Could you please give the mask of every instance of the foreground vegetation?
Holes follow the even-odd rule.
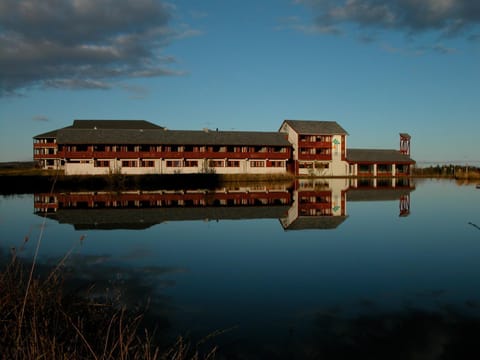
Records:
[[[140,312],[131,310],[121,305],[118,299],[107,297],[81,296],[79,291],[66,291],[59,266],[42,279],[36,276],[15,257],[0,271],[0,358],[5,359],[156,359],[214,359],[215,349],[208,351],[203,355],[180,337],[171,346],[159,345],[162,343],[154,329],[147,329],[142,326],[143,316]]]

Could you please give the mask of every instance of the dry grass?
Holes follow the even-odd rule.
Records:
[[[63,280],[58,268],[52,271],[46,279],[30,278],[30,273],[14,256],[12,260],[0,273],[0,358],[5,359],[155,359],[213,359],[215,355],[215,348],[205,355],[201,355],[181,337],[170,347],[162,349],[154,343],[153,331],[141,328],[142,315],[119,306],[119,301],[107,298],[101,301],[72,293],[68,294],[64,293]]]

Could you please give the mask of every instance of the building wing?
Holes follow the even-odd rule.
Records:
[[[407,155],[403,154],[399,151],[391,149],[348,149],[347,156],[347,161],[351,163],[414,163],[416,162]]]

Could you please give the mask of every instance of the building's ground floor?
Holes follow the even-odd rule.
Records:
[[[151,174],[183,174],[206,173],[229,174],[283,174],[292,173],[299,176],[329,177],[336,176],[375,177],[394,177],[411,175],[412,164],[384,162],[355,163],[344,161],[339,162],[317,161],[305,161],[258,159],[231,159],[227,158],[203,159],[130,159],[43,159],[38,162],[38,166],[45,169],[62,169],[66,175],[97,175],[120,174],[132,175]]]
[[[229,174],[283,174],[287,173],[287,160],[255,159],[230,159],[226,158],[218,159],[177,159],[78,159],[58,160],[53,162],[51,166],[57,166],[64,171],[65,175],[97,175],[120,174],[134,175],[149,174],[185,174],[206,173]]]

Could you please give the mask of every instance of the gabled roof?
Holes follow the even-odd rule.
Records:
[[[347,161],[355,163],[363,162],[364,163],[378,163],[383,162],[390,163],[388,162],[403,163],[416,163],[413,159],[397,150],[385,149],[347,149]]]
[[[59,131],[66,129],[163,129],[165,128],[160,126],[144,120],[74,120],[73,125],[51,131],[37,135],[33,137],[34,139],[45,138],[56,138]]]
[[[163,127],[144,120],[74,120],[72,127],[76,129],[138,129],[163,129]]]
[[[328,135],[349,135],[337,122],[333,121],[302,120],[284,120],[283,124],[287,124],[299,134],[305,134]]]
[[[68,126],[66,127],[54,130],[44,133],[37,135],[33,137],[34,139],[49,138],[56,138],[59,131],[65,129],[71,128],[73,126]]]
[[[60,144],[150,144],[187,145],[241,145],[264,146],[268,145],[273,146],[291,146],[283,133],[275,132],[262,132],[218,131],[193,131],[154,129],[147,130],[141,129],[78,129],[70,128],[58,132],[57,142]]]

